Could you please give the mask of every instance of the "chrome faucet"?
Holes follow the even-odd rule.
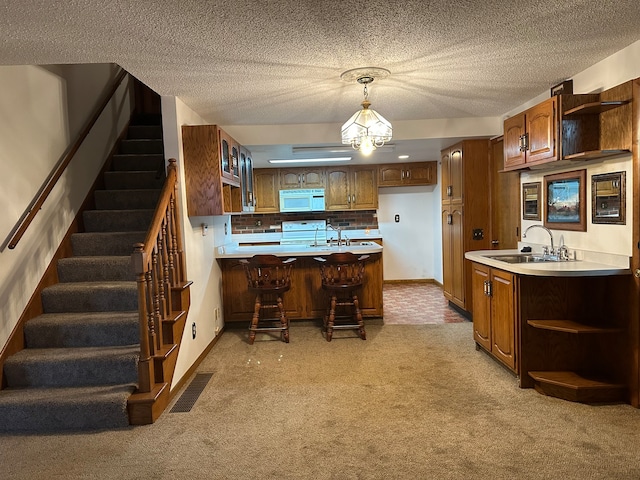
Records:
[[[542,225],[538,224],[533,224],[535,225],[531,225],[522,233],[522,238],[526,238],[526,235],[529,230],[535,227],[543,229],[549,234],[550,238],[550,252],[549,252],[547,247],[544,247],[544,253],[547,254],[555,254],[554,241],[552,232],[546,227]]]
[[[331,229],[337,232],[338,242],[338,246],[341,246],[342,244],[342,232],[340,227],[335,227],[329,223],[326,225],[326,229],[332,228]],[[331,240],[330,238],[329,244],[331,245]]]

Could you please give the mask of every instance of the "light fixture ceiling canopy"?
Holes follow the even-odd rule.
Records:
[[[369,108],[371,104],[368,99],[368,85],[373,82],[376,76],[384,78],[390,74],[389,70],[376,67],[366,67],[344,71],[340,78],[347,81],[355,80],[364,86],[364,99],[362,103],[362,109],[354,114],[341,128],[342,144],[350,144],[354,149],[358,149],[366,156],[392,139],[392,126],[384,117],[374,110]]]

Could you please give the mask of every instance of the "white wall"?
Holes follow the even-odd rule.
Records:
[[[223,327],[221,273],[214,256],[214,247],[231,241],[231,224],[229,216],[188,217],[183,161],[181,125],[196,125],[208,123],[178,99],[174,97],[162,97],[162,109],[165,155],[167,159],[174,157],[177,161],[179,180],[179,200],[183,223],[183,233],[187,280],[194,282],[190,288],[191,304],[175,370],[172,387],[178,383]],[[202,235],[202,223],[208,226],[207,235]],[[192,338],[192,325],[196,323],[196,339]],[[216,308],[220,312],[217,321],[215,317]],[[228,227],[225,235],[225,223]]]
[[[5,176],[0,193],[0,204],[3,208],[0,217],[0,242],[5,247],[12,230],[54,167],[62,158],[97,104],[102,93],[115,76],[116,68],[111,65],[79,65],[74,67],[0,66],[0,169]],[[0,252],[0,303],[2,310],[0,321],[0,346],[5,344],[95,179],[116,139],[129,120],[132,105],[128,90],[128,82],[124,82],[115,98],[108,107],[41,209],[29,229],[15,249],[2,248]],[[83,91],[77,93],[76,85],[84,85]]]
[[[387,187],[379,189],[378,225],[384,243],[383,266],[385,280],[434,279],[441,275],[441,253],[441,236],[439,206],[439,190],[434,186],[414,186],[410,187]],[[400,222],[395,223],[395,215],[399,215]]]

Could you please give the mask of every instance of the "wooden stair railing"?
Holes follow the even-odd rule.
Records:
[[[163,327],[163,322],[171,322],[175,317],[188,308],[174,292],[181,292],[190,282],[185,281],[185,267],[183,247],[180,226],[180,217],[176,202],[177,192],[177,171],[175,159],[170,159],[166,178],[155,213],[144,243],[134,245],[132,256],[132,264],[137,277],[140,338],[139,381],[137,393],[152,393],[160,379],[155,370],[155,360],[174,339],[166,339]]]
[[[100,116],[112,99],[127,74],[127,70],[121,69],[102,101],[96,108],[94,113],[68,152],[61,161],[59,161],[27,208],[10,233],[8,241],[0,247],[1,252],[7,244],[9,249],[14,249],[28,228],[62,175],[98,120]]]

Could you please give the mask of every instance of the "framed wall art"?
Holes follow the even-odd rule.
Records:
[[[522,185],[523,218],[526,220],[541,220],[541,182],[535,182],[533,183],[526,183]]]
[[[563,230],[586,231],[586,169],[544,176],[544,181],[546,197],[544,220],[544,226],[551,229]]]
[[[597,224],[617,224],[624,225],[626,221],[626,172],[622,171],[618,172],[596,175],[592,175],[592,223]]]

